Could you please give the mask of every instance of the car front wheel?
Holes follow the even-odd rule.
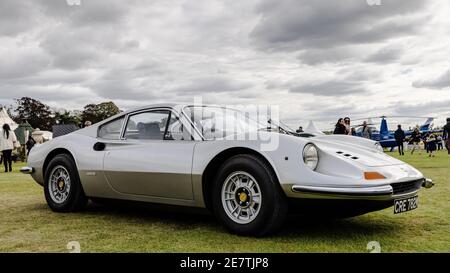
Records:
[[[77,171],[76,165],[71,157],[62,153],[53,158],[46,169],[44,187],[45,197],[48,205],[53,211],[60,212],[72,212],[81,210],[87,205],[88,200],[84,193]]]
[[[242,235],[261,236],[269,234],[277,230],[284,222],[287,212],[287,203],[286,198],[279,185],[276,177],[268,164],[256,156],[243,154],[235,156],[226,161],[219,170],[216,179],[213,189],[213,207],[216,216],[223,225],[233,233]]]

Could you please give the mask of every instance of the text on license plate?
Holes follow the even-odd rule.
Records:
[[[418,196],[416,196],[412,197],[403,199],[398,199],[394,201],[394,214],[402,213],[405,212],[416,209],[418,206]]]

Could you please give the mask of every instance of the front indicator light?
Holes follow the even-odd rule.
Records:
[[[387,178],[383,175],[377,172],[364,172],[364,178],[367,180],[374,180],[385,179]]]

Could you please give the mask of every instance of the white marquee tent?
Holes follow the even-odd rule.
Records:
[[[310,121],[307,127],[304,131],[308,133],[310,133],[318,135],[324,135],[324,133],[317,128],[313,122],[314,121]]]
[[[5,123],[8,124],[9,124],[11,129],[14,130],[18,127],[18,124],[13,121],[9,116],[5,108],[2,108],[0,111],[0,129]]]

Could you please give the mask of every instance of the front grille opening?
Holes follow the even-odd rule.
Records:
[[[422,179],[419,180],[406,182],[396,183],[391,184],[391,185],[393,189],[393,194],[395,195],[407,193],[412,192],[417,190],[421,187],[422,181]]]

